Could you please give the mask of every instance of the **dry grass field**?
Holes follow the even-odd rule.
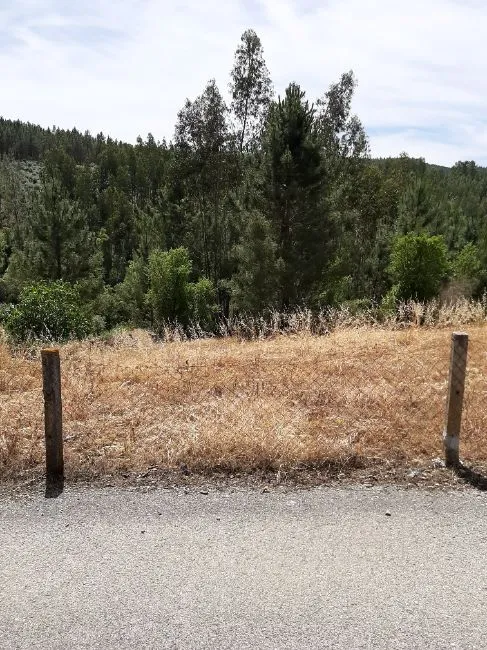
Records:
[[[452,328],[410,328],[403,329],[343,328],[323,337],[306,333],[276,336],[262,340],[242,341],[234,338],[158,343],[143,331],[121,333],[106,341],[71,343],[61,346],[66,474],[73,479],[146,471],[151,468],[201,473],[292,472],[321,467],[344,472],[377,464],[407,467],[427,464],[442,453],[441,440]],[[41,383],[40,347],[16,352],[4,344],[0,346],[0,473],[4,480],[41,474],[43,470],[43,407]],[[487,327],[476,325],[465,328],[471,334],[461,455],[466,461],[481,463],[487,460],[487,411],[486,407]]]

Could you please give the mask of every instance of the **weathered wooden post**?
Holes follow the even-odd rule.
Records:
[[[459,444],[466,372],[468,347],[468,334],[461,332],[453,332],[452,337],[448,392],[446,408],[446,417],[445,428],[443,436],[443,441],[445,453],[445,463],[447,467],[458,467],[460,463],[459,456]]]
[[[46,480],[52,482],[62,481],[64,477],[62,416],[61,381],[59,349],[43,349],[41,353],[42,364],[45,422],[46,469]]]

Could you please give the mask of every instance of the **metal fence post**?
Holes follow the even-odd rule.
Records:
[[[61,378],[59,349],[45,349],[41,351],[43,379],[45,426],[46,468],[46,480],[51,481],[61,481],[64,477],[63,440],[62,419]]]
[[[452,335],[451,354],[450,364],[445,428],[443,436],[443,440],[445,455],[445,463],[447,467],[458,467],[460,463],[459,458],[459,444],[466,371],[467,363],[468,341],[468,334],[461,332],[454,332]]]

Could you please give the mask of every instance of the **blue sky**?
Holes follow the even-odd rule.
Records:
[[[253,26],[263,41],[265,56],[278,94],[292,81],[300,83],[311,100],[317,99],[342,72],[353,69],[359,82],[353,108],[368,129],[373,156],[397,155],[403,151],[436,163],[450,165],[459,160],[474,160],[487,166],[487,61],[484,56],[487,22],[485,0],[261,0],[85,0],[77,4],[69,0],[0,0],[0,67],[2,71],[0,115],[50,126],[85,129],[132,142],[151,131],[157,139],[172,137],[177,114],[186,97],[193,98],[201,92],[209,78],[214,77],[225,94],[234,53],[243,29]]]

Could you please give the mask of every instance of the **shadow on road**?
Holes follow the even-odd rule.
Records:
[[[46,480],[45,498],[56,498],[62,494],[64,489],[64,478],[57,480]]]
[[[458,477],[462,479],[469,484],[480,491],[487,491],[487,476],[484,475],[471,468],[464,465],[460,465],[454,469]]]

